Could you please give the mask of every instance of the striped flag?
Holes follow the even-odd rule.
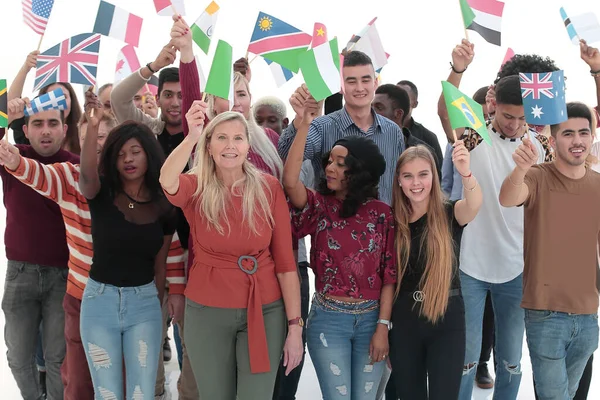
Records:
[[[501,47],[501,26],[504,3],[498,0],[460,0],[461,9],[463,14],[463,19],[466,29],[472,30],[478,33],[488,42]],[[468,9],[472,10],[469,13]]]
[[[205,10],[190,28],[192,33],[192,37],[195,42],[205,54],[208,54],[211,40],[217,20],[219,8],[220,8],[216,2],[212,1]]]
[[[119,39],[136,47],[138,46],[140,37],[143,19],[109,3],[101,0],[93,32]]]
[[[0,79],[0,127],[8,127],[8,123],[7,92],[7,83],[6,79]]]
[[[36,33],[42,35],[44,34],[52,9],[55,0],[22,0],[23,17],[25,24],[31,28]]]
[[[308,51],[299,57],[299,61],[301,70],[306,84],[312,96],[318,101],[325,99],[331,95],[340,91],[340,61],[337,38]]]
[[[265,59],[266,63],[268,64],[272,74],[275,80],[277,87],[281,87],[295,76],[293,72],[286,68],[272,61]]]
[[[387,54],[383,48],[383,46],[375,24],[377,18],[374,18],[359,34],[353,35],[343,52],[343,53],[353,51],[353,50],[360,51],[368,55],[371,59],[375,70],[379,70],[388,63],[389,54]]]
[[[316,22],[314,25],[312,40],[310,47],[313,48],[325,43],[328,41],[327,30],[324,24]]]
[[[185,15],[185,7],[184,0],[154,0],[154,4],[156,9],[157,14],[160,16],[173,16],[173,7],[176,8],[177,13],[183,16]]]
[[[25,107],[24,114],[26,116],[30,116],[37,113],[48,110],[53,109],[62,110],[66,110],[67,106],[66,98],[61,87],[57,89],[49,92],[33,99],[30,103],[30,107]]]
[[[234,85],[233,80],[234,76],[233,65],[232,48],[230,44],[222,40],[219,40],[213,59],[213,60],[204,92],[225,99],[229,100],[230,106],[230,110],[233,103],[234,97],[233,93],[234,89]]]
[[[579,45],[580,38],[584,40],[589,44],[600,41],[600,25],[596,16],[596,15],[590,12],[574,16],[570,18],[562,6],[560,9],[561,16],[570,38],[574,45]]]

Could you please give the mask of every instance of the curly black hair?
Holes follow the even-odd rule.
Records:
[[[515,54],[513,58],[505,63],[501,68],[494,83],[497,84],[499,80],[505,77],[513,75],[517,75],[520,73],[539,73],[556,71],[560,69],[551,58],[548,57],[544,58],[538,55],[532,54]]]
[[[355,136],[342,139],[333,146],[338,144],[348,149],[348,154],[345,158],[346,169],[345,174],[347,185],[347,194],[343,201],[339,216],[343,218],[347,218],[351,217],[357,213],[359,207],[366,201],[370,199],[378,199],[379,195],[378,190],[379,180],[385,169],[385,160],[381,154],[378,147],[372,140],[366,138]],[[326,178],[322,177],[318,185],[317,190],[321,195],[332,195],[336,193],[328,188]],[[323,171],[328,167],[331,150],[323,156],[322,161]]]
[[[107,138],[100,157],[99,164],[99,174],[104,177],[109,187],[109,191],[113,197],[118,193],[123,191],[123,187],[121,177],[117,167],[118,155],[125,143],[131,139],[135,139],[139,141],[146,155],[147,161],[147,169],[144,180],[145,187],[149,190],[152,202],[165,196],[159,182],[160,169],[165,160],[164,153],[158,141],[152,132],[146,125],[133,121],[127,121],[111,130]]]

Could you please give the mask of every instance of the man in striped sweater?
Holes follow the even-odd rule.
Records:
[[[8,173],[43,196],[57,203],[62,214],[66,231],[67,244],[69,251],[67,287],[63,302],[65,314],[65,326],[64,330],[67,350],[61,371],[62,379],[65,386],[64,400],[93,400],[94,392],[86,358],[79,331],[79,319],[82,296],[87,281],[93,254],[89,205],[79,188],[79,180],[80,174],[79,165],[67,162],[46,165],[20,155],[17,148],[3,140],[0,151],[0,162]],[[171,246],[167,260],[167,279],[171,293],[183,293],[185,286],[185,274],[183,260],[183,250],[176,233]],[[98,138],[98,155],[100,153],[109,131],[116,125],[116,121],[107,115],[100,123]],[[85,138],[86,126],[85,122],[80,125],[80,141]]]

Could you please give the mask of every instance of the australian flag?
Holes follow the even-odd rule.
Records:
[[[525,118],[527,123],[537,125],[552,125],[564,122],[567,118],[565,94],[564,71],[560,70],[559,71],[538,73],[520,73],[519,75],[525,113]]]
[[[25,108],[24,112],[25,116],[30,116],[36,113],[52,109],[62,110],[66,110],[67,104],[65,96],[61,87],[57,89],[35,98],[31,101],[30,106]]]
[[[65,82],[88,85],[95,85],[97,72],[100,43],[100,34],[87,33],[77,35],[63,41],[38,56],[37,67],[34,90],[38,90],[47,85],[58,82]]]

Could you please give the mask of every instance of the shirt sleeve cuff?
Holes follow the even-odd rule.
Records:
[[[169,294],[171,295],[175,294],[180,295],[184,295],[186,284],[171,284],[173,283],[169,284]]]

